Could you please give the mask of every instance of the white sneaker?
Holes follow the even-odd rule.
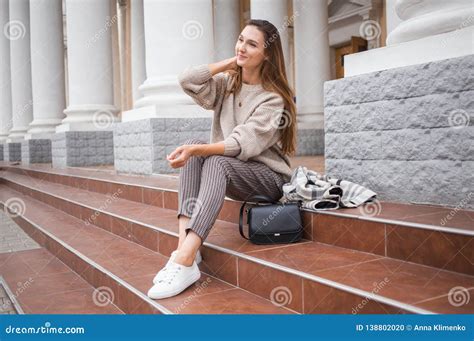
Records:
[[[169,261],[166,267],[166,273],[160,276],[160,280],[150,288],[147,295],[153,299],[161,299],[174,296],[180,293],[200,279],[201,273],[195,261],[194,263],[189,267],[170,261]]]
[[[153,279],[153,283],[155,284],[160,280],[163,275],[165,275],[167,270],[166,270],[168,265],[174,260],[177,254],[177,250],[176,250],[172,252],[170,257],[164,268],[157,273]],[[202,262],[202,257],[200,252],[198,249],[195,260],[196,264],[198,264]]]

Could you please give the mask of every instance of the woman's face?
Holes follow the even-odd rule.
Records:
[[[251,68],[258,67],[262,63],[265,58],[264,49],[264,34],[260,31],[254,26],[248,25],[243,30],[239,36],[235,48],[236,53],[237,57],[237,65],[242,67]]]

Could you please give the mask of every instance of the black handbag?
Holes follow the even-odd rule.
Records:
[[[303,227],[299,202],[291,203],[279,203],[264,195],[255,195],[243,203],[240,210],[239,223],[239,229],[241,236],[255,244],[272,244],[293,243],[301,240],[303,233]],[[245,236],[243,230],[243,221],[244,209],[248,202],[254,202],[258,204],[247,209],[247,221],[249,228],[249,237]],[[262,206],[261,203],[267,203]]]

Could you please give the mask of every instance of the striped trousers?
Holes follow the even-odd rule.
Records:
[[[234,157],[219,155],[209,156],[191,156],[180,170],[178,197],[178,219],[181,214],[190,218],[186,233],[192,230],[201,237],[201,243],[206,239],[215,222],[224,202],[225,196],[235,200],[243,201],[257,194],[266,195],[277,201],[283,196],[282,188],[284,181],[280,174],[276,173],[263,163],[255,161],[249,161],[245,162]],[[190,138],[185,144],[205,144],[206,142]]]

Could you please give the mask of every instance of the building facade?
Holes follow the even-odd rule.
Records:
[[[183,94],[176,81],[177,74],[186,66],[220,60],[233,55],[236,39],[246,20],[253,18],[267,19],[276,25],[281,34],[289,79],[295,90],[298,105],[299,155],[315,155],[324,153],[323,82],[336,78],[336,68],[340,68],[341,58],[336,61],[336,50],[349,46],[352,36],[361,36],[359,28],[364,21],[382,22],[382,1],[293,1],[232,0],[154,1],[74,0],[32,1],[26,0],[14,1],[2,0],[1,5],[3,34],[2,41],[2,109],[0,139],[10,143],[33,139],[51,139],[55,133],[110,130],[114,122],[169,116],[175,118],[188,115],[209,118],[209,112],[202,111]],[[382,27],[377,23],[375,35],[368,37],[369,48],[383,45]]]
[[[325,106],[325,82],[349,76],[359,76],[378,71],[473,55],[472,29],[473,21],[472,1],[356,0],[331,0],[325,1],[303,0],[118,0],[0,0],[0,24],[3,30],[0,39],[0,109],[0,138],[4,160],[26,163],[52,163],[53,167],[105,165],[113,165],[118,172],[145,174],[170,172],[165,155],[190,137],[209,139],[211,113],[197,106],[179,87],[176,77],[185,67],[220,60],[234,55],[235,41],[248,18],[268,19],[278,28],[282,39],[288,77],[296,93],[298,136],[298,155],[319,155],[327,153],[327,142],[332,157],[327,157],[328,169],[342,176],[353,176],[351,172],[334,165],[335,155],[340,156],[348,129],[329,135],[341,143],[327,138],[328,124]],[[469,152],[462,161],[470,161]]]

